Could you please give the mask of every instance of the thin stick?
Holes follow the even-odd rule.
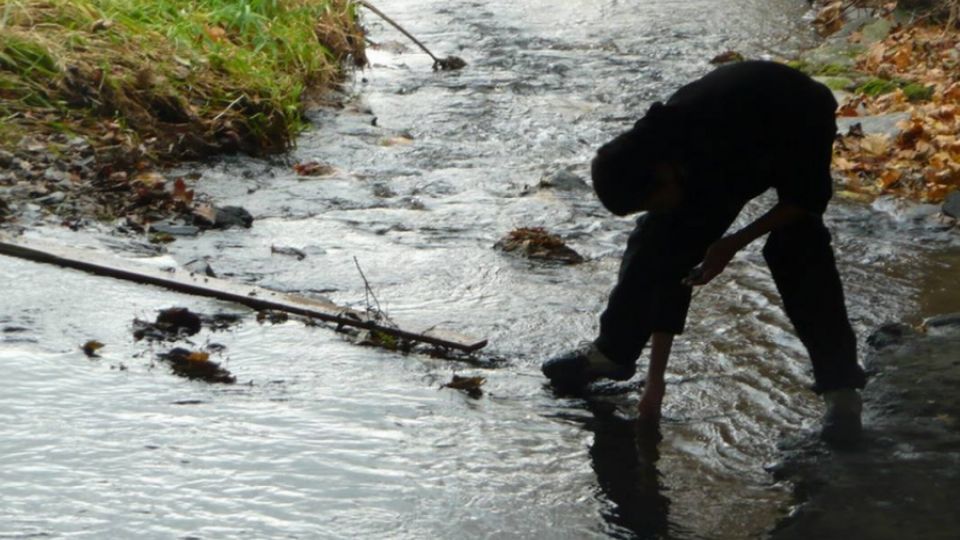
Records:
[[[226,108],[213,118],[212,123],[216,123],[220,119],[238,103],[247,96],[241,95],[231,102]]]
[[[356,0],[358,4],[360,4],[379,16],[393,26],[416,44],[427,54],[433,59],[435,64],[437,64],[441,62],[429,49],[414,36],[380,10],[365,0]]]
[[[444,337],[400,329],[391,321],[387,324],[368,320],[358,311],[347,309],[325,301],[236,283],[192,273],[181,269],[170,272],[136,266],[129,261],[105,253],[29,241],[22,239],[15,242],[0,236],[0,255],[16,257],[42,263],[48,263],[133,282],[158,286],[184,293],[214,298],[242,304],[258,310],[278,310],[336,324],[338,328],[346,326],[385,333],[400,338],[468,352],[473,352],[484,347],[487,341],[449,334]]]
[[[354,256],[353,259],[363,281],[365,286],[365,300],[366,308],[368,315],[372,312],[375,319],[380,320],[387,324],[395,325],[388,315],[383,311],[379,302],[362,269],[356,256]],[[369,298],[372,298],[376,307],[375,310],[370,308]]]

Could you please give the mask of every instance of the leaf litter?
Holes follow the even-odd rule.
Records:
[[[834,168],[840,173],[843,191],[870,197],[882,194],[891,194],[932,203],[941,202],[952,192],[960,188],[960,34],[955,18],[944,23],[931,17],[920,17],[908,24],[897,24],[893,15],[897,2],[881,5],[878,14],[891,20],[894,26],[886,37],[868,46],[856,60],[855,71],[875,79],[861,87],[841,105],[837,116],[850,118],[906,112],[910,117],[898,123],[898,135],[866,134],[854,124],[854,128],[838,136],[834,150]],[[817,21],[826,36],[839,30],[851,3],[833,2],[822,9]],[[860,32],[854,32],[846,40],[858,45],[864,38]],[[954,2],[950,4],[956,10],[960,3]]]

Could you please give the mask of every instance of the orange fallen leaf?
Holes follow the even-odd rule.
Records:
[[[172,195],[173,200],[184,203],[184,204],[188,205],[192,203],[195,191],[187,189],[183,178],[176,178]]]

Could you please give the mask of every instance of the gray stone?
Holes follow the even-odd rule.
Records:
[[[863,50],[863,46],[854,46],[842,41],[830,41],[819,47],[810,51],[803,55],[803,60],[808,63],[815,66],[835,66],[850,69],[854,68],[856,63],[855,59],[858,52]]]
[[[551,188],[564,191],[572,191],[589,190],[590,187],[583,178],[573,172],[566,170],[565,169],[545,177],[540,180],[539,187],[546,188]]]
[[[893,26],[892,22],[886,19],[881,18],[870,22],[864,25],[861,29],[861,33],[863,37],[862,43],[866,45],[870,45],[883,40],[888,36]]]
[[[952,334],[960,334],[960,312],[955,313],[940,315],[928,318],[923,321],[923,326],[928,333],[937,335]]]
[[[888,323],[883,325],[873,332],[866,340],[868,345],[875,349],[882,349],[894,345],[900,344],[912,336],[916,335],[916,331],[909,325],[902,323]]]
[[[46,180],[59,183],[69,181],[69,174],[65,172],[54,167],[49,167],[44,171],[43,178]]]
[[[214,228],[221,229],[226,229],[235,226],[240,226],[246,228],[251,228],[254,218],[245,208],[234,206],[226,206],[217,209]]]
[[[4,150],[0,150],[0,167],[6,168],[11,166],[15,157],[14,154]]]
[[[169,222],[159,222],[150,225],[150,232],[170,234],[172,236],[196,236],[200,231],[199,227],[191,225],[186,225]]]
[[[960,219],[960,191],[955,190],[948,195],[945,200],[942,207],[942,211],[944,214],[954,218]]]
[[[910,113],[906,112],[899,112],[887,114],[870,116],[854,117],[841,117],[837,118],[837,123],[839,134],[846,134],[855,124],[860,124],[862,130],[864,134],[885,134],[892,137],[896,136],[903,130],[897,126],[899,122],[910,119]]]
[[[62,192],[55,192],[37,199],[36,198],[36,202],[41,204],[50,206],[57,205],[63,203],[67,196]]]

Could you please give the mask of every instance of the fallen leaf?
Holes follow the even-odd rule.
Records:
[[[335,170],[331,165],[315,161],[308,162],[300,163],[293,166],[295,172],[301,176],[324,176],[332,174]]]
[[[183,178],[177,178],[174,184],[174,189],[172,195],[173,200],[188,205],[192,203],[194,195],[193,190],[188,190],[184,181]]]
[[[860,146],[863,151],[874,156],[882,156],[889,150],[890,146],[888,135],[883,134],[869,134],[864,136],[860,142]]]
[[[97,351],[105,346],[104,344],[95,340],[91,340],[80,346],[87,357],[94,358],[99,357]]]
[[[902,176],[902,172],[900,170],[892,169],[887,169],[880,177],[878,180],[878,184],[880,188],[885,190],[900,180]]]
[[[464,391],[472,398],[476,399],[482,396],[482,386],[487,380],[483,377],[464,377],[456,375],[453,375],[452,380],[449,382],[441,386],[441,388],[450,388]]]
[[[827,5],[820,10],[813,22],[814,25],[821,36],[828,36],[840,30],[843,26],[843,2],[837,1]]]

